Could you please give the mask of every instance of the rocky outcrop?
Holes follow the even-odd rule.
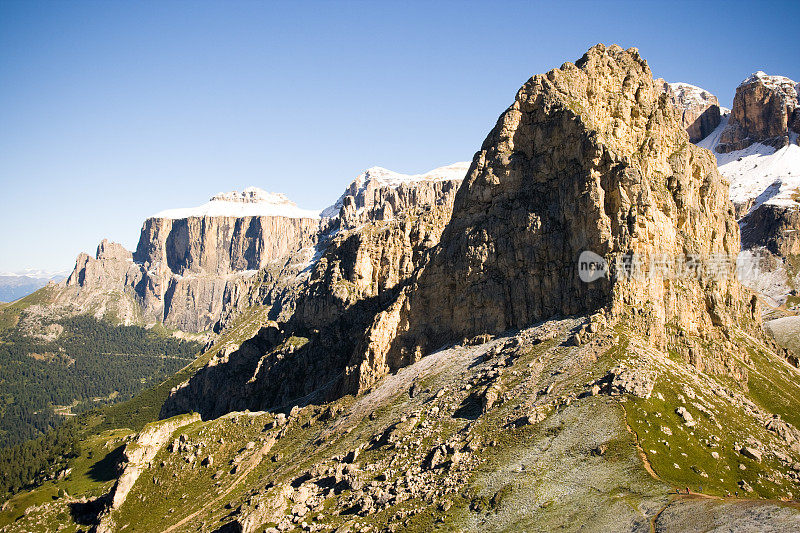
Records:
[[[336,203],[322,213],[323,222],[335,231],[321,237],[317,257],[300,261],[292,255],[282,267],[262,269],[251,300],[271,308],[270,318],[279,322],[268,326],[236,350],[212,361],[188,382],[175,390],[162,411],[163,416],[190,410],[201,412],[204,417],[217,416],[231,410],[269,408],[298,401],[312,401],[311,393],[326,397],[340,395],[342,371],[360,338],[374,317],[408,282],[428,251],[437,244],[451,213],[455,192],[467,168],[466,164],[457,163],[419,175],[408,176],[377,168],[367,170],[355,179]]]
[[[721,112],[717,97],[703,89],[686,83],[668,83],[661,80],[657,81],[663,83],[663,88],[672,103],[679,111],[683,127],[687,132],[691,142],[696,143],[705,138],[720,124]]]
[[[342,373],[360,338],[375,316],[407,283],[430,249],[437,244],[450,215],[448,202],[438,202],[421,208],[411,207],[395,214],[392,220],[369,221],[355,229],[342,229],[326,244],[324,254],[309,267],[308,278],[294,288],[300,287],[282,307],[283,322],[266,325],[254,338],[248,340],[235,350],[217,357],[171,394],[162,411],[162,417],[193,410],[209,418],[234,410],[258,410],[334,397],[342,393]],[[295,311],[289,316],[285,315],[286,307]]]
[[[196,208],[165,211],[144,222],[136,252],[131,253],[118,244],[102,241],[94,258],[86,254],[79,255],[74,271],[64,283],[59,302],[85,312],[113,318],[125,324],[162,322],[169,327],[191,332],[207,331],[251,294],[257,271],[275,263],[281,263],[291,255],[305,249],[313,249],[319,237],[319,220],[314,213],[302,210],[282,196],[251,188],[241,193],[228,193],[215,196],[206,205]]]
[[[299,208],[284,196],[251,188],[241,192],[218,194],[201,207],[165,211],[145,220],[136,251],[132,254],[116,243],[102,242],[95,257],[81,253],[72,274],[63,285],[60,303],[79,311],[112,318],[125,324],[162,322],[170,327],[192,332],[224,327],[236,313],[237,309],[251,305],[265,305],[271,309],[270,318],[285,320],[292,316],[302,287],[311,273],[310,265],[321,256],[331,233],[348,231],[376,222],[391,222],[415,213],[430,225],[416,230],[420,235],[409,237],[411,219],[401,222],[399,233],[412,240],[421,238],[420,245],[431,246],[430,235],[441,231],[467,167],[466,163],[457,163],[422,174],[409,176],[374,167],[358,176],[335,204],[319,215]],[[392,261],[362,275],[381,277],[370,281],[381,287],[391,286],[412,271],[415,264],[402,251],[393,259],[389,259],[394,242],[389,242],[382,261]],[[354,260],[365,269],[370,263],[363,254]],[[369,248],[367,243],[346,246]],[[385,266],[390,270],[378,273]]]
[[[737,88],[729,123],[721,135],[716,151],[724,153],[743,149],[757,142],[778,148],[782,147],[796,140],[796,134],[800,132],[800,110],[798,106],[798,83],[783,76],[771,76],[759,71],[749,77]]]
[[[800,255],[800,236],[797,229],[800,225],[800,212],[796,205],[782,205],[765,202],[750,211],[740,219],[742,246],[742,260],[750,261],[756,268],[752,275],[742,278],[742,283],[761,295],[765,318],[779,316],[783,312],[781,307],[791,303],[789,298],[797,295],[798,279],[797,259]]]
[[[800,226],[800,212],[796,206],[786,206],[763,203],[740,220],[742,245],[742,249],[754,249],[763,247],[771,253],[781,257],[787,257],[800,254],[800,236],[797,231]]]
[[[414,209],[444,208],[450,211],[457,190],[461,183],[468,168],[469,163],[457,163],[432,170],[424,174],[414,175],[404,175],[379,167],[373,167],[358,176],[348,187],[334,205],[323,211],[322,217],[338,217],[341,227],[351,229],[370,221],[389,221],[399,214]]]
[[[455,201],[453,215],[429,261],[416,278],[385,311],[377,316],[347,371],[352,390],[363,390],[384,374],[409,364],[440,345],[485,333],[496,333],[522,327],[551,316],[603,311],[615,316],[633,316],[655,345],[664,345],[664,324],[674,322],[686,331],[712,334],[733,315],[750,313],[749,300],[732,277],[710,280],[693,278],[674,283],[659,276],[626,278],[613,268],[633,252],[645,263],[658,256],[679,258],[685,255],[735,257],[739,250],[739,236],[727,192],[727,183],[719,174],[712,154],[691,144],[677,115],[636,50],[597,45],[577,62],[532,78],[519,91],[514,103],[501,117],[476,156]],[[595,251],[611,266],[611,276],[586,284],[578,278],[578,256],[585,250]]]
[[[408,212],[389,221],[377,220],[337,234],[318,261],[290,319],[265,331],[222,360],[200,371],[169,398],[161,415],[194,409],[209,417],[235,409],[265,409],[317,401],[370,388],[378,378],[412,363],[438,347],[467,338],[514,330],[556,315],[594,314],[590,327],[624,319],[642,332],[656,347],[667,348],[667,322],[694,336],[724,336],[734,317],[752,314],[749,297],[731,277],[689,277],[685,279],[639,275],[629,278],[618,268],[629,254],[636,253],[643,263],[662,256],[735,257],[739,250],[739,235],[727,194],[727,183],[719,174],[712,154],[690,144],[678,114],[636,51],[598,45],[577,62],[532,78],[521,88],[513,105],[504,113],[476,155],[456,196],[451,216],[447,206]],[[578,277],[578,257],[586,250],[595,252],[611,266],[610,275],[587,284]],[[717,360],[703,362],[705,370],[724,368],[722,353]],[[347,194],[340,208],[359,205],[355,194]]]
[[[139,270],[133,263],[132,254],[119,244],[104,240],[98,246],[95,257],[82,253],[78,256],[74,270],[64,282],[69,286],[77,286],[92,285],[105,286],[125,280],[129,276],[136,277]]]
[[[800,147],[796,143],[800,129],[800,108],[798,104],[798,85],[790,79],[757,72],[744,81],[737,89],[732,112],[714,133],[698,144],[715,153],[721,173],[731,181],[730,194],[741,229],[742,249],[747,251],[743,258],[759,265],[758,275],[750,276],[742,282],[763,296],[765,312],[771,314],[776,311],[775,307],[783,305],[794,292],[796,270],[794,266],[800,247],[797,236],[800,165]]]
[[[195,413],[176,417],[172,419],[148,424],[136,437],[134,441],[126,445],[123,454],[122,472],[109,495],[109,507],[103,515],[97,528],[97,532],[110,532],[116,529],[111,518],[111,512],[119,508],[125,501],[128,494],[142,473],[151,467],[151,463],[160,449],[164,446],[176,430],[187,425],[200,421],[200,416]]]
[[[56,303],[59,308],[65,308],[77,313],[89,313],[101,318],[107,318],[125,325],[143,322],[142,306],[138,301],[135,288],[147,283],[148,273],[139,265],[133,262],[132,253],[126,250],[119,244],[103,240],[98,247],[94,257],[84,253],[78,255],[75,267],[67,279],[60,283]]]

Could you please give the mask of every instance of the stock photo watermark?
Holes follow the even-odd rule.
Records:
[[[615,279],[633,279],[640,280],[656,278],[677,280],[691,278],[706,280],[722,280],[735,275],[740,280],[752,280],[761,274],[762,256],[755,254],[742,254],[738,255],[722,254],[711,254],[704,256],[697,254],[688,254],[674,255],[662,253],[643,255],[634,253],[616,254],[608,261],[599,254],[588,250],[581,253],[578,260],[578,273],[581,280],[589,284],[602,278]]]

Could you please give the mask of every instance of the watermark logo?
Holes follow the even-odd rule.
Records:
[[[604,258],[594,252],[586,250],[582,252],[579,257],[578,270],[580,279],[584,282],[589,283],[605,277],[608,272],[608,266]]]
[[[643,255],[634,253],[622,254],[614,254],[609,261],[592,251],[583,251],[578,258],[578,274],[583,282],[590,283],[604,277],[615,280],[622,279],[631,279],[640,280],[656,278],[671,280],[694,278],[702,280],[721,280],[734,276],[745,283],[758,279],[761,274],[762,258],[760,254],[743,253],[739,255],[711,254],[704,256],[697,254],[682,254],[674,256],[662,253],[654,253]]]

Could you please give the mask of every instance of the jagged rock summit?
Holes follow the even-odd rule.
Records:
[[[798,84],[785,76],[770,76],[760,71],[746,78],[737,88],[733,108],[729,116],[724,117],[717,128],[697,144],[710,150],[716,155],[719,170],[731,181],[730,195],[740,217],[764,203],[787,205],[798,205],[793,196],[800,184],[800,146],[797,141],[800,130],[800,109],[798,105]]]
[[[719,104],[717,97],[702,88],[684,82],[671,83],[663,82],[664,91],[668,94],[673,104],[680,110],[683,127],[687,132],[691,142],[695,143],[703,139],[716,129],[720,122],[722,109]]]
[[[179,219],[195,217],[231,217],[260,216],[276,216],[288,218],[313,219],[319,218],[319,211],[302,209],[281,193],[271,193],[256,187],[249,187],[240,192],[236,191],[224,193],[219,193],[211,198],[208,203],[192,208],[183,208],[166,210],[158,213],[150,218],[165,219]]]
[[[199,332],[211,329],[220,318],[247,297],[253,275],[260,269],[291,254],[306,249],[311,256],[319,234],[319,212],[300,209],[285,196],[252,187],[240,192],[219,193],[203,206],[162,211],[144,222],[136,251],[131,253],[118,244],[105,241],[101,243],[94,258],[86,254],[79,255],[74,271],[63,284],[63,290],[58,299],[60,304],[100,316],[109,316],[123,323],[141,322],[148,324],[159,322],[184,331]]]
[[[452,204],[455,194],[469,167],[468,162],[458,162],[453,164],[437,168],[422,174],[409,175],[399,173],[380,167],[372,167],[357,176],[337,201],[331,206],[322,211],[322,217],[338,217],[342,228],[352,228],[371,220],[389,220],[399,213],[414,207],[444,205]]]
[[[487,137],[453,200],[415,206],[353,226],[333,223],[299,288],[291,316],[268,320],[258,313],[225,331],[203,356],[208,364],[172,391],[160,414],[201,413],[146,425],[137,436],[114,430],[104,449],[123,449],[122,473],[107,495],[93,501],[61,498],[38,505],[7,528],[56,529],[76,516],[103,531],[412,531],[691,530],[798,530],[800,519],[795,503],[800,474],[799,373],[761,332],[753,301],[732,276],[669,272],[626,277],[623,258],[697,255],[700,265],[715,254],[734,256],[739,252],[738,227],[712,153],[690,144],[681,116],[636,50],[598,44],[579,60],[528,80]],[[585,281],[578,277],[577,258],[588,249],[610,264],[609,275]],[[356,206],[357,186],[338,209]],[[105,244],[101,256],[127,256]]]
[[[800,91],[800,84],[784,76],[772,76],[759,71],[746,78],[737,88],[730,120],[721,135],[716,150],[722,153],[745,149],[754,143],[761,143],[778,149],[791,143],[797,143],[797,136],[800,131],[800,108],[798,108],[798,95]]]
[[[697,145],[715,153],[720,172],[731,182],[730,194],[741,229],[742,247],[751,257],[762,256],[763,275],[748,280],[748,284],[759,292],[775,307],[785,304],[799,280],[789,256],[800,253],[800,242],[796,229],[800,223],[800,146],[797,141],[800,128],[800,109],[797,104],[798,84],[785,76],[771,76],[758,71],[746,79],[737,88],[732,114],[724,117],[718,127]]]
[[[455,195],[468,165],[462,163],[444,167],[419,175],[408,176],[374,168],[363,173],[353,181],[339,201],[323,215],[323,224],[329,223],[331,230],[321,242],[319,256],[306,268],[307,278],[293,284],[295,298],[290,302],[282,299],[280,313],[270,316],[279,322],[269,324],[255,337],[214,359],[188,382],[176,389],[162,411],[166,415],[191,409],[211,418],[238,409],[259,409],[292,403],[301,397],[335,397],[343,393],[342,373],[358,342],[376,314],[407,284],[429,250],[438,243],[442,231],[449,220]]]
[[[287,321],[266,327],[262,334],[212,364],[174,392],[163,413],[167,415],[192,409],[212,417],[234,409],[266,409],[366,390],[380,378],[412,363],[442,346],[478,336],[516,330],[555,316],[593,315],[598,324],[622,320],[638,330],[659,350],[674,340],[666,335],[668,323],[694,336],[722,339],[735,319],[752,315],[750,297],[732,277],[669,279],[657,276],[624,277],[614,265],[634,253],[645,263],[658,256],[676,260],[693,253],[703,262],[713,256],[735,257],[739,250],[739,233],[727,195],[728,184],[717,171],[713,154],[690,143],[679,115],[637,51],[598,45],[577,62],[532,78],[519,90],[513,105],[504,112],[474,158],[451,208],[412,214],[390,222],[378,219],[340,233],[313,268],[308,286],[300,292],[296,313]],[[611,267],[610,275],[587,284],[578,277],[578,258],[586,250],[600,255]],[[704,360],[686,339],[673,342],[676,353],[685,353],[698,368],[724,371],[725,349]],[[352,193],[341,209],[358,205]],[[288,339],[306,339],[300,349]],[[227,391],[217,396],[207,394],[211,390]]]
[[[140,299],[145,309],[152,309],[155,317],[174,327],[190,331],[202,331],[210,328],[230,309],[239,305],[247,295],[252,284],[250,279],[257,271],[304,249],[306,256],[312,256],[319,236],[319,212],[300,209],[283,195],[250,188],[241,193],[236,192],[217,195],[204,205],[196,208],[172,210],[147,219],[143,226],[134,259],[152,280],[146,286]]]
[[[417,175],[403,175],[376,166],[357,176],[336,203],[324,211],[302,209],[282,194],[268,192],[255,187],[215,195],[205,204],[195,207],[164,210],[144,221],[136,250],[132,254],[117,244],[103,241],[94,257],[84,253],[78,257],[74,271],[63,284],[57,303],[62,307],[112,318],[125,324],[162,322],[168,326],[190,332],[199,332],[219,327],[241,307],[262,304],[275,308],[276,315],[288,316],[293,312],[296,289],[304,279],[302,272],[322,250],[316,246],[336,229],[353,228],[368,221],[389,221],[403,212],[415,209],[439,209],[448,216],[457,189],[468,167],[467,163],[456,163]]]
[[[389,308],[377,317],[362,346],[363,354],[349,369],[355,390],[363,390],[381,376],[410,363],[448,341],[521,328],[548,317],[602,311],[618,316],[632,313],[654,343],[664,345],[664,324],[673,321],[689,332],[713,332],[733,315],[749,313],[749,299],[732,277],[715,281],[687,280],[684,287],[657,277],[639,280],[620,277],[585,283],[576,275],[579,255],[587,249],[601,255],[611,266],[625,254],[635,253],[644,261],[662,254],[675,259],[689,253],[705,258],[718,254],[735,257],[739,250],[738,230],[728,198],[728,182],[719,174],[712,154],[691,144],[677,114],[636,49],[597,45],[578,61],[533,77],[520,89],[513,105],[502,115],[478,152],[456,197],[453,214],[429,263],[420,270],[414,285],[406,288]]]

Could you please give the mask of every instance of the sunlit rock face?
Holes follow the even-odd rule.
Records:
[[[132,254],[116,243],[102,242],[94,258],[86,254],[80,254],[73,274],[63,283],[66,290],[60,297],[61,302],[102,316],[113,315],[122,323],[147,323],[162,322],[169,327],[191,332],[207,331],[233,306],[246,296],[256,271],[301,249],[315,246],[320,228],[318,213],[300,209],[283,195],[250,188],[242,192],[220,193],[200,207],[165,211],[145,220],[136,251]]]
[[[759,71],[744,80],[737,89],[729,123],[721,135],[717,151],[723,153],[744,149],[756,142],[779,148],[798,141],[797,135],[800,131],[800,110],[798,106],[798,95],[800,84],[783,76],[771,76]]]
[[[673,104],[679,111],[682,124],[688,135],[691,142],[696,143],[710,135],[721,122],[721,110],[717,97],[703,89],[687,83],[671,83],[663,82],[663,87]]]
[[[656,346],[665,344],[664,323],[676,323],[686,330],[711,332],[729,322],[731,315],[750,312],[749,298],[732,278],[712,282],[695,279],[675,283],[656,277],[642,279],[606,278],[587,284],[579,279],[576,267],[581,251],[592,250],[613,265],[621,255],[634,253],[645,259],[661,253],[675,258],[684,254],[736,256],[739,250],[739,233],[728,198],[728,182],[718,173],[713,154],[690,143],[680,116],[636,50],[598,45],[577,62],[531,78],[519,91],[513,104],[500,118],[476,155],[455,201],[452,218],[430,260],[395,302],[377,316],[348,371],[353,389],[362,390],[383,375],[412,362],[442,344],[484,333],[496,333],[522,327],[551,316],[603,311],[613,316],[632,314]]]

